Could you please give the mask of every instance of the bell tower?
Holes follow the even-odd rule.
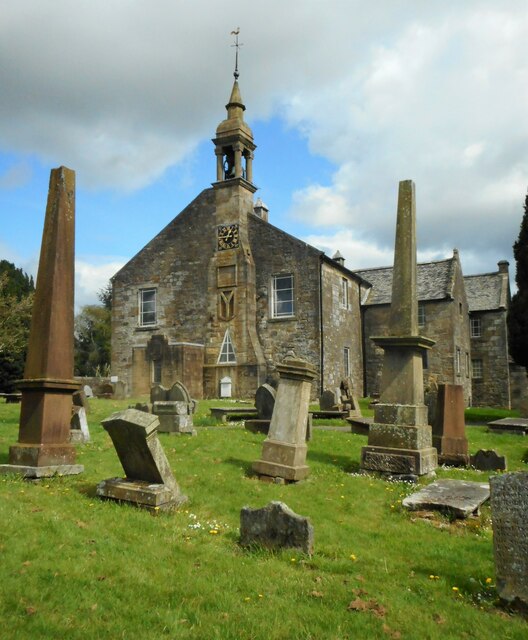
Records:
[[[213,184],[215,199],[215,216],[214,221],[215,247],[209,263],[208,281],[209,311],[208,337],[205,352],[204,390],[207,397],[218,397],[220,381],[231,378],[233,396],[242,397],[252,396],[265,379],[266,367],[262,348],[259,342],[256,327],[256,281],[255,266],[249,242],[248,227],[248,217],[253,214],[253,195],[257,189],[253,182],[252,162],[255,145],[251,129],[244,120],[245,107],[242,101],[238,80],[238,47],[238,29],[235,33],[236,60],[233,86],[227,107],[227,117],[218,126],[214,140],[216,160],[216,180]]]

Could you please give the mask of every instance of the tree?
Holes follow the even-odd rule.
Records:
[[[0,264],[0,390],[4,392],[12,392],[15,387],[15,380],[22,379],[30,329],[34,287],[33,279],[12,263],[1,259]]]
[[[516,264],[516,277],[517,291],[512,297],[508,315],[509,348],[510,354],[516,363],[527,368],[528,364],[528,193],[524,203],[524,213],[518,238],[513,247],[513,251]]]
[[[75,374],[82,376],[92,376],[109,369],[110,361],[111,315],[110,310],[104,306],[98,305],[85,305],[75,319]]]

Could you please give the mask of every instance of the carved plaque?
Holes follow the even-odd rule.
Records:
[[[362,468],[369,470],[383,472],[400,473],[404,474],[415,473],[415,462],[414,457],[364,450],[362,457]]]
[[[220,288],[236,286],[237,282],[237,275],[236,264],[231,265],[221,266],[217,267],[217,287]]]

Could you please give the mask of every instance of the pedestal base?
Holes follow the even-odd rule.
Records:
[[[307,448],[305,444],[301,445],[297,445],[271,440],[266,440],[263,445],[262,459],[253,463],[252,468],[258,474],[273,477],[280,477],[290,481],[298,481],[306,478],[309,474],[309,467],[305,464]]]
[[[374,446],[367,446],[362,449],[361,458],[361,469],[364,471],[371,471],[384,473],[401,474],[425,475],[435,470],[438,466],[437,451],[434,447],[430,447],[421,449],[403,449],[389,448]]]
[[[454,466],[469,466],[470,462],[470,458],[468,450],[468,442],[466,438],[456,438],[445,436],[442,437],[433,435],[433,445],[437,450],[439,463]]]
[[[191,415],[165,414],[157,414],[160,422],[158,429],[158,433],[169,433],[196,436],[197,432],[193,427],[193,419]]]
[[[143,481],[136,481],[123,478],[111,478],[101,482],[97,485],[96,492],[98,497],[131,503],[138,507],[153,511],[164,510],[166,511],[175,509],[187,501],[187,496],[180,494],[175,495],[165,484],[153,484]]]
[[[34,479],[49,477],[69,475],[76,475],[84,472],[84,466],[79,464],[69,465],[34,466],[33,466],[5,464],[0,465],[0,475],[5,475],[12,474],[19,475],[25,478]]]
[[[74,465],[76,458],[76,451],[74,446],[68,443],[64,444],[31,444],[19,443],[10,447],[9,454],[9,464],[32,467],[42,467],[55,466]]]

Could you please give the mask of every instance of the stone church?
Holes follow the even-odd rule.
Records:
[[[251,130],[244,119],[244,108],[236,75],[227,107],[227,117],[218,126],[213,141],[216,160],[216,181],[201,193],[113,277],[112,372],[124,383],[128,396],[148,393],[153,382],[169,386],[176,380],[184,381],[194,398],[219,397],[222,388],[234,397],[253,397],[257,387],[274,376],[275,366],[291,350],[317,367],[318,378],[313,386],[315,398],[325,388],[336,388],[344,377],[350,379],[358,396],[363,394],[363,359],[360,298],[361,277],[346,268],[339,254],[333,260],[322,252],[270,224],[267,210],[259,198],[254,202],[253,160],[256,147]]]

